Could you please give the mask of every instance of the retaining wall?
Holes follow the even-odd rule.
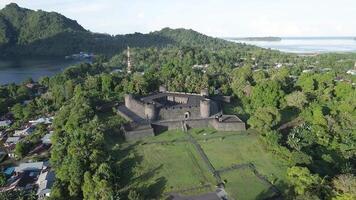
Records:
[[[242,131],[246,130],[244,122],[237,122],[239,121],[233,122],[220,122],[216,119],[212,119],[210,122],[210,123],[216,130],[221,131]]]
[[[198,107],[185,107],[179,108],[181,107],[175,107],[174,109],[172,108],[161,108],[159,111],[159,119],[162,120],[168,120],[172,119],[179,120],[184,120],[184,116],[186,112],[189,112],[190,114],[190,118],[196,118],[200,117],[200,108]]]
[[[126,140],[133,140],[146,137],[150,136],[154,136],[154,132],[153,128],[150,128],[146,129],[138,130],[128,131],[124,131],[124,135]]]

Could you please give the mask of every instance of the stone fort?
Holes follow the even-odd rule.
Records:
[[[234,115],[223,115],[221,107],[222,103],[229,102],[229,97],[219,96],[210,97],[207,89],[202,90],[200,94],[191,93],[173,92],[167,91],[164,86],[160,86],[159,91],[143,97],[135,97],[129,94],[124,97],[125,104],[118,107],[118,114],[125,118],[128,122],[123,126],[125,138],[128,140],[140,138],[148,136],[153,136],[167,130],[195,128],[204,128],[209,127],[214,128],[219,131],[238,131],[245,130],[245,123],[236,116]]]

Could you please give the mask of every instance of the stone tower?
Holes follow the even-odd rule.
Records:
[[[144,112],[147,119],[148,120],[153,121],[157,119],[157,113],[155,104],[145,104]]]
[[[132,64],[130,54],[130,49],[128,45],[127,50],[127,71],[129,74],[132,73]]]
[[[132,108],[131,104],[132,106],[131,101],[133,100],[133,96],[131,94],[127,94],[124,96],[125,106],[130,109]]]
[[[200,103],[200,113],[202,118],[209,118],[210,116],[210,111],[211,113],[210,105],[211,103],[209,99],[203,99],[205,100],[201,100]]]
[[[163,92],[161,93],[167,92],[167,88],[165,86],[161,85],[160,87],[159,85],[159,92]]]
[[[200,92],[200,95],[204,97],[208,97],[209,96],[209,92],[207,88],[204,88],[206,89],[202,89]]]

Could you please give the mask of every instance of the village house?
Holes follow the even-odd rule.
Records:
[[[2,120],[4,121],[0,121],[0,127],[9,127],[11,125],[12,121],[10,120]]]
[[[25,137],[33,133],[34,129],[35,129],[34,126],[29,126],[31,127],[28,127],[22,130],[15,130],[15,132],[13,136],[21,137]]]
[[[54,171],[51,171],[47,170],[45,171],[44,171],[40,174],[36,183],[38,187],[37,191],[37,195],[39,200],[45,199],[45,198],[50,196],[51,190],[52,187],[55,180],[55,175]]]
[[[47,168],[49,164],[48,162],[32,162],[30,163],[22,163],[18,165],[20,166],[15,167],[15,173],[19,173],[27,171],[37,171],[39,172],[44,169],[48,169]]]
[[[0,188],[0,192],[12,190],[19,190],[24,191],[33,189],[37,187],[40,188],[39,193],[45,195],[49,193],[48,189],[53,185],[54,175],[53,173],[48,174],[49,170],[49,162],[33,162],[31,163],[22,163],[15,167],[7,168],[7,176],[10,176],[5,187]]]
[[[51,145],[51,138],[53,134],[53,131],[50,131],[49,133],[43,136],[41,140],[43,144],[49,145],[50,143]]]
[[[39,124],[43,124],[47,125],[52,124],[52,122],[54,118],[52,117],[44,118],[46,117],[41,117],[41,118],[34,120],[30,120],[29,123],[34,126]]]
[[[20,140],[22,138],[18,137],[8,137],[4,144],[5,147],[8,147],[12,145],[16,145]]]

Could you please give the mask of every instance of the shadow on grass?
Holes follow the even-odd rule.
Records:
[[[167,182],[166,178],[161,177],[154,179],[155,175],[160,171],[163,166],[164,165],[160,165],[153,169],[145,171],[144,173],[138,176],[135,170],[143,161],[143,157],[139,155],[136,151],[136,146],[141,144],[138,142],[127,146],[123,148],[113,148],[110,153],[111,153],[111,161],[114,162],[114,171],[115,177],[119,177],[115,181],[116,185],[117,183],[118,192],[123,199],[127,199],[130,191],[134,191],[138,193],[142,197],[145,199],[156,199],[162,196]]]
[[[289,188],[288,184],[283,181],[279,181],[274,185],[283,193],[277,193],[272,189],[274,188],[270,187],[268,189],[261,192],[257,195],[255,199],[258,200],[280,200],[284,199],[284,195],[285,197],[289,190]]]

